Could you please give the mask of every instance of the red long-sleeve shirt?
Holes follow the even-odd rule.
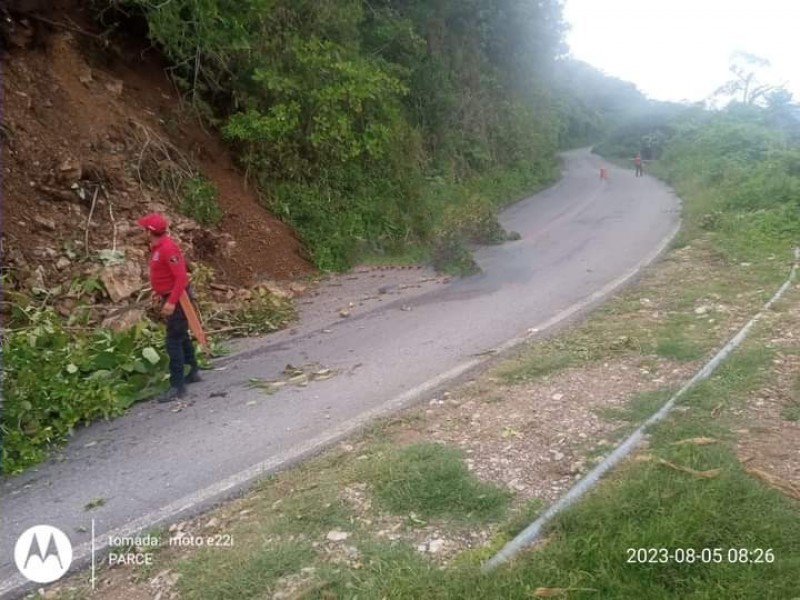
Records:
[[[150,258],[149,267],[150,280],[153,291],[160,296],[168,296],[167,303],[176,304],[188,284],[188,277],[185,260],[175,241],[165,234],[156,240],[151,246],[152,253]]]

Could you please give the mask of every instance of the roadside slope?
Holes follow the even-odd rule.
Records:
[[[260,278],[299,278],[312,270],[291,230],[261,207],[254,189],[244,184],[244,177],[217,136],[203,128],[190,106],[185,105],[168,79],[159,55],[136,40],[120,37],[107,50],[85,34],[40,25],[36,41],[5,51],[3,69],[3,264],[14,268],[14,278],[22,287],[40,265],[49,288],[85,273],[75,256],[113,249],[125,251],[134,218],[154,209],[169,213],[177,223],[176,232],[193,258],[213,265],[220,281],[243,287]],[[178,214],[179,199],[171,196],[193,171],[214,185],[224,218],[214,227],[202,227]],[[72,2],[62,2],[47,15],[50,19],[94,31],[97,27],[87,9]],[[92,190],[102,185],[91,221]],[[89,248],[83,247],[88,236]]]

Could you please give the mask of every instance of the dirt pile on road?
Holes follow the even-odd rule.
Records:
[[[106,37],[81,2],[63,1],[37,13],[12,12],[4,30],[2,151],[3,161],[2,263],[4,268],[4,288],[26,293],[34,289],[55,290],[54,297],[78,286],[96,302],[123,301],[145,276],[144,270],[146,249],[136,237],[135,217],[154,210],[168,214],[190,260],[213,266],[218,283],[245,287],[263,279],[294,279],[313,271],[293,233],[259,205],[256,192],[248,187],[221,141],[201,124],[193,109],[182,100],[168,79],[161,56],[137,37]],[[192,178],[213,183],[224,217],[215,227],[204,227],[179,213],[178,189]],[[61,311],[70,311],[70,302]]]

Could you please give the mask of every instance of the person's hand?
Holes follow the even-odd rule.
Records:
[[[169,303],[171,302],[166,302],[163,306],[161,310],[161,314],[165,317],[169,317],[170,316],[174,313],[175,309],[175,304]]]

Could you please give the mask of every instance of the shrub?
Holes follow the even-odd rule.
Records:
[[[118,333],[102,330],[95,331],[89,335],[80,335],[65,329],[52,309],[37,310],[18,310],[17,318],[27,318],[27,323],[20,328],[5,331],[2,343],[3,375],[2,449],[2,471],[5,475],[16,473],[44,458],[50,445],[63,443],[71,434],[76,425],[120,414],[132,403],[148,395],[163,378],[166,371],[166,358],[159,349],[163,346],[162,333],[144,323],[126,332]]]
[[[217,201],[217,191],[213,184],[199,176],[195,176],[183,182],[182,191],[182,199],[179,210],[185,215],[206,226],[214,225],[222,219],[223,213]]]

